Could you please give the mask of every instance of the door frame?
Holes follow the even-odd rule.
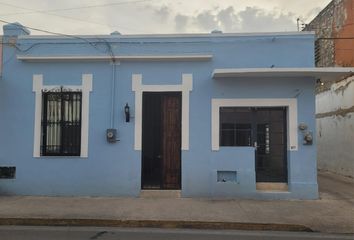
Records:
[[[281,107],[277,106],[277,107],[251,107],[252,109],[252,142],[254,147],[254,142],[257,142],[257,147],[255,147],[255,165],[256,183],[268,183],[266,184],[275,183],[288,183],[288,178],[289,174],[288,171],[288,167],[287,142],[287,138],[288,132],[287,125],[287,115],[288,109],[285,107]],[[258,158],[257,160],[258,142],[258,120],[256,117],[256,113],[257,115],[258,108],[260,109],[269,111],[274,110],[281,111],[284,117],[282,123],[285,130],[282,134],[283,134],[283,138],[285,135],[285,141],[286,141],[283,148],[284,159],[283,160],[284,163],[283,170],[285,172],[286,176],[285,175],[286,180],[285,182],[259,181],[257,181],[257,164]]]
[[[241,99],[235,98],[230,98],[226,99],[220,98],[212,98],[211,103],[212,103],[211,110],[211,151],[220,151],[220,107],[286,107],[287,112],[286,116],[287,132],[287,151],[298,151],[298,121],[297,98],[245,98]],[[274,184],[276,190],[282,190],[287,189],[287,185],[289,182],[289,175],[290,177],[289,168],[290,156],[287,152],[287,167],[288,165],[287,174],[287,183],[282,183],[278,184],[266,183],[265,189],[269,189],[270,184],[272,188]],[[257,184],[263,184],[261,183],[257,183]],[[285,187],[282,185],[286,185]],[[256,184],[256,178],[255,181]]]
[[[181,151],[185,151],[189,150],[189,103],[190,93],[193,89],[193,74],[189,73],[182,73],[181,80],[181,84],[177,84],[173,85],[165,84],[157,85],[143,84],[143,75],[140,73],[132,73],[132,91],[135,92],[134,119],[135,124],[134,129],[134,150],[141,151],[142,149],[142,96],[143,92],[182,92],[182,101],[181,142]],[[183,162],[181,156],[181,179],[183,178]],[[181,181],[181,189],[183,189],[183,182]]]
[[[287,107],[287,151],[298,151],[298,123],[297,98],[261,98],[235,99],[237,98],[231,99],[214,98],[210,101],[212,102],[211,119],[211,147],[212,151],[219,151],[220,147],[219,141],[220,124],[220,107]]]
[[[164,85],[166,84],[158,85],[146,85],[142,83],[143,74],[132,74],[132,89],[135,93],[135,117],[134,119],[135,123],[134,130],[135,128],[134,137],[134,150],[141,151],[142,139],[142,96],[143,92],[182,92],[182,127],[181,146],[181,150],[189,150],[189,95],[193,88],[193,75],[188,73],[182,73],[182,83],[174,85]]]

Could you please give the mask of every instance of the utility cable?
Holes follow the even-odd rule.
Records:
[[[33,30],[50,34],[55,35],[62,36],[64,37],[78,39],[83,41],[95,48],[95,49],[100,50],[96,45],[84,38],[78,36],[66,34],[55,32],[50,31],[37,28],[27,26],[18,24],[17,23],[13,23],[0,19],[0,22],[8,24],[13,24],[20,27],[25,27],[25,28]],[[27,51],[31,49],[34,45],[33,45],[28,49],[24,50],[20,50],[23,51]]]
[[[54,9],[42,10],[36,10],[22,7],[11,4],[0,2],[0,4],[5,5],[16,8],[30,10],[32,11],[24,12],[17,12],[5,14],[0,14],[0,16],[8,16],[19,15],[35,13],[41,12],[39,13],[58,12],[66,11],[79,10],[85,9],[98,8],[112,6],[128,4],[132,4],[146,2],[153,1],[155,0],[138,0],[136,1],[126,1],[114,3],[101,4],[97,5],[93,5],[77,7],[65,8]]]
[[[17,8],[28,10],[32,11],[32,13],[38,13],[53,16],[71,20],[87,23],[99,25],[114,28],[124,29],[137,32],[141,30],[139,30],[130,28],[119,26],[108,25],[104,23],[95,22],[82,19],[73,17],[65,16],[57,14],[51,13],[45,12],[47,11],[38,10],[30,8],[23,7],[11,4],[4,3],[0,3],[1,4]],[[145,0],[146,1],[148,0]]]

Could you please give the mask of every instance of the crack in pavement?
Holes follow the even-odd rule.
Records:
[[[89,238],[91,239],[97,239],[101,237],[103,235],[109,233],[106,231],[101,231],[97,233],[93,236]]]

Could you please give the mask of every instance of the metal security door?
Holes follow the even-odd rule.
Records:
[[[253,127],[255,135],[253,139],[256,141],[254,141],[256,160],[256,182],[278,182],[287,183],[287,141],[286,118],[286,108],[278,107],[280,108],[254,108],[254,122]]]

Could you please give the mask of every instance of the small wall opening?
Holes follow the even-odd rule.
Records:
[[[237,172],[235,171],[217,171],[217,182],[232,182],[236,183],[237,181]]]

